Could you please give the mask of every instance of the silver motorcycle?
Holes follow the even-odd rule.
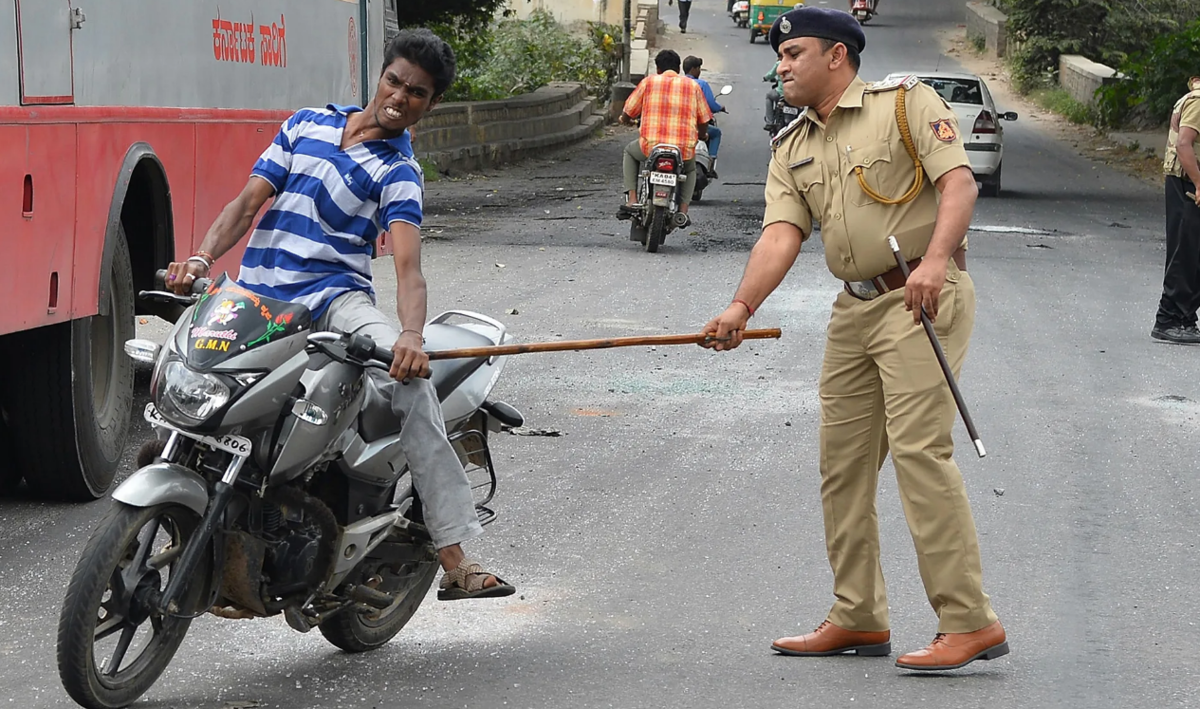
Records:
[[[187,306],[164,344],[132,339],[124,348],[133,359],[153,364],[151,396],[143,415],[160,434],[139,452],[139,469],[114,491],[112,507],[88,540],[70,581],[58,628],[57,655],[61,683],[76,702],[92,709],[111,709],[128,705],[148,690],[169,664],[193,619],[207,613],[236,620],[282,615],[300,633],[316,628],[331,644],[351,653],[378,648],[395,636],[416,613],[439,568],[399,442],[399,424],[366,369],[389,369],[393,353],[365,337],[315,331],[307,307],[258,296],[224,276],[215,281],[199,280],[190,297],[154,290],[140,296]],[[496,517],[488,505],[497,487],[488,434],[524,424],[519,410],[488,397],[505,365],[501,357],[432,361],[432,380],[441,401],[447,433],[475,488],[478,515],[485,525]],[[511,339],[502,323],[474,312],[450,311],[433,318],[424,330],[428,348],[436,350],[504,344]]]

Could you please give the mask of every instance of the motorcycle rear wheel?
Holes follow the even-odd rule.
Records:
[[[647,252],[654,253],[658,251],[659,247],[665,239],[667,224],[667,208],[663,207],[655,207],[651,223],[645,244]]]
[[[381,610],[368,610],[348,609],[322,622],[318,627],[322,635],[332,644],[348,653],[359,653],[376,649],[387,643],[404,628],[418,610],[434,580],[439,567],[434,554],[427,558],[406,565],[406,576],[397,588],[386,590],[396,596],[396,600],[389,608]]]
[[[69,583],[58,626],[57,659],[60,678],[66,691],[77,703],[89,709],[117,709],[135,701],[148,690],[168,666],[185,636],[192,619],[161,616],[153,607],[182,556],[183,548],[199,524],[199,517],[189,508],[168,504],[143,509],[115,502],[87,543]],[[185,614],[194,612],[209,584],[193,583],[188,586],[179,602]],[[205,555],[195,577],[204,580],[211,576],[211,556]],[[97,651],[97,644],[117,636],[113,650]],[[139,648],[134,659],[128,659],[130,649]]]

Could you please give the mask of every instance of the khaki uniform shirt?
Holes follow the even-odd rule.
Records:
[[[912,137],[927,177],[917,198],[903,205],[883,205],[862,191],[853,169],[861,165],[867,184],[877,193],[892,199],[902,196],[913,183],[915,167],[903,144],[895,113],[896,92],[903,81],[867,84],[856,76],[823,125],[813,111],[805,111],[775,138],[765,192],[766,202],[764,227],[780,221],[797,225],[806,240],[811,234],[814,220],[820,223],[828,268],[839,280],[858,281],[876,277],[897,266],[886,237],[894,234],[907,261],[923,256],[933,233],[939,197],[933,182],[954,168],[969,165],[954,111],[932,88],[910,77],[907,81],[906,109]]]
[[[1187,176],[1178,158],[1176,146],[1178,139],[1180,128],[1187,125],[1200,133],[1200,99],[1200,89],[1188,93],[1177,101],[1172,111],[1167,143],[1164,156],[1163,175],[1186,178]]]

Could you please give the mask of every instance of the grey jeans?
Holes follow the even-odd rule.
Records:
[[[640,138],[627,145],[623,155],[623,167],[624,187],[626,192],[637,190],[637,178],[643,162],[647,159],[640,146]],[[696,180],[696,167],[694,158],[683,162],[683,169],[685,180],[681,195],[680,205],[689,205],[694,192]]]
[[[421,501],[425,522],[436,548],[440,549],[480,536],[483,532],[476,513],[468,479],[459,458],[447,438],[439,401],[433,384],[427,379],[415,379],[406,385],[392,379],[384,371],[368,368],[367,375],[371,377],[382,395],[389,399],[393,413],[402,423],[400,443],[410,468],[414,488]],[[389,348],[399,339],[399,331],[372,302],[368,293],[352,291],[335,298],[317,323],[317,330],[370,336],[378,346]]]

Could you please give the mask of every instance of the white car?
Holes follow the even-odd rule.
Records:
[[[981,185],[981,195],[997,198],[1000,194],[1003,151],[1003,128],[1000,122],[1018,120],[1015,112],[999,113],[984,80],[976,75],[964,73],[936,72],[894,72],[885,79],[892,79],[915,75],[923,82],[931,86],[951,107],[955,112],[973,173]]]

